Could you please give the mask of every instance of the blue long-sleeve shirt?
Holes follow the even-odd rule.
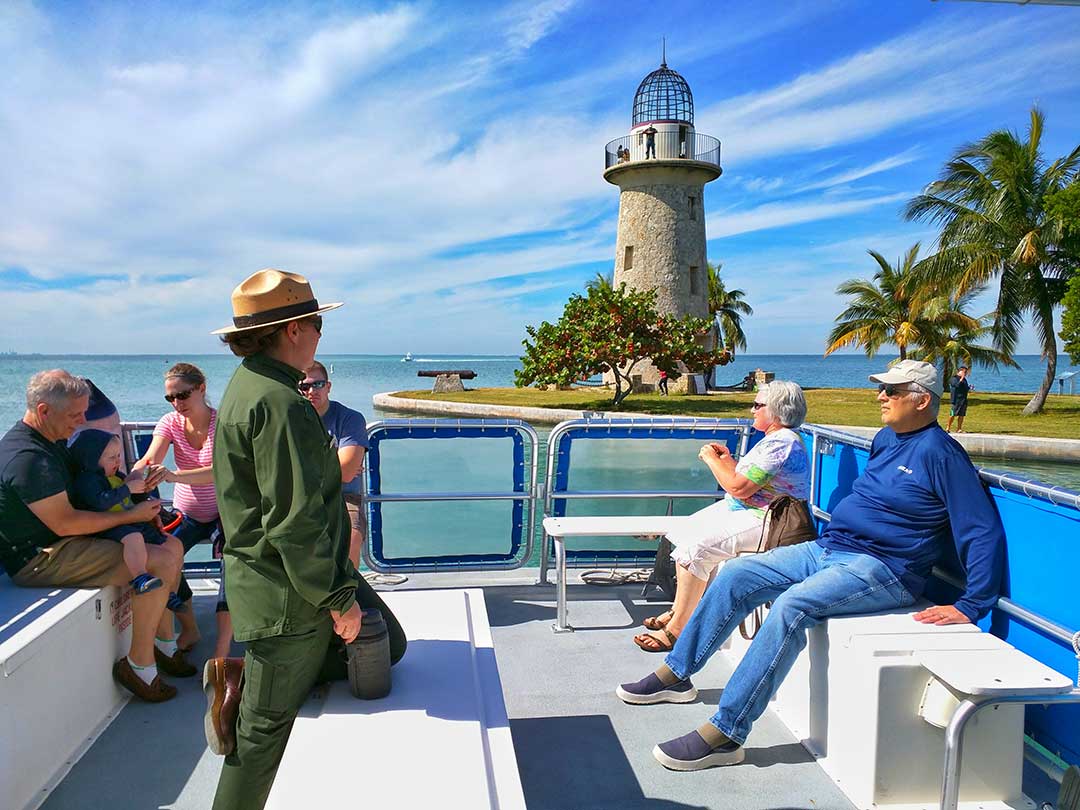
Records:
[[[954,606],[975,622],[990,611],[998,596],[1004,568],[1004,532],[1001,521],[964,449],[936,424],[902,435],[885,426],[874,439],[865,472],[855,480],[852,492],[833,509],[831,522],[818,542],[826,548],[870,554],[889,567],[914,597],[920,597],[931,571],[949,542],[953,542],[966,574],[966,589]]]

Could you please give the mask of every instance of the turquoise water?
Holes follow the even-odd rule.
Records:
[[[60,367],[94,380],[116,403],[125,421],[155,421],[169,408],[162,398],[162,375],[174,363],[181,360],[197,363],[206,373],[211,401],[217,401],[238,361],[224,351],[216,355],[70,356],[0,355],[0,429],[15,422],[23,413],[26,380],[39,369]],[[326,355],[319,358],[332,368],[333,398],[364,412],[370,420],[386,416],[373,410],[370,397],[377,392],[427,387],[431,380],[415,376],[419,369],[472,368],[479,375],[470,385],[477,387],[510,386],[519,363],[516,357],[415,354],[415,362],[405,363],[398,356],[354,355]],[[746,355],[717,370],[716,381],[721,384],[735,382],[755,368],[763,368],[808,387],[869,387],[866,376],[883,368],[884,360],[868,360],[860,355],[842,355],[825,358],[815,355]],[[644,486],[671,488],[673,471],[658,461],[674,457],[678,469],[697,468],[696,453],[689,451],[685,461],[674,451],[622,448],[628,455],[612,468],[634,470]],[[977,370],[971,379],[976,388],[972,401],[977,401],[979,391],[1033,392],[1041,379],[1044,368],[1038,356],[1018,357],[1021,368],[992,373]],[[1073,489],[1080,489],[1080,470],[1074,465],[994,461],[987,466],[1012,469]],[[413,481],[397,482],[407,489],[435,479],[434,472],[418,460]],[[462,462],[456,450],[449,470],[461,469]],[[810,414],[811,421],[829,422],[827,415]],[[605,467],[604,463],[591,464],[595,472]],[[1074,370],[1062,364],[1058,374]]]

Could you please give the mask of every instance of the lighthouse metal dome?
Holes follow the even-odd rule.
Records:
[[[632,126],[650,122],[667,121],[685,123],[692,126],[694,119],[694,109],[692,92],[686,80],[677,72],[671,69],[663,62],[660,67],[647,75],[641,82],[636,92],[634,101]]]

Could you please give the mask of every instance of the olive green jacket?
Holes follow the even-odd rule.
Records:
[[[236,640],[247,641],[270,636],[300,634],[330,620],[327,610],[346,611],[353,605],[359,576],[348,558],[349,524],[341,490],[340,464],[322,422],[312,405],[296,391],[304,374],[263,354],[246,358],[233,375],[218,409],[214,438],[213,463],[217,500],[225,537],[224,554],[226,592]]]

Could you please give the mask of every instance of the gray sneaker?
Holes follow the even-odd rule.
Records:
[[[697,690],[688,678],[666,687],[655,673],[651,673],[638,682],[619,685],[616,690],[616,695],[627,704],[646,705],[661,703],[686,703],[693,702],[697,697]]]
[[[731,765],[741,763],[745,757],[744,748],[739,744],[730,740],[715,748],[710,746],[696,730],[682,736],[659,744],[653,748],[653,756],[667,769],[679,771],[693,771],[713,767]]]

